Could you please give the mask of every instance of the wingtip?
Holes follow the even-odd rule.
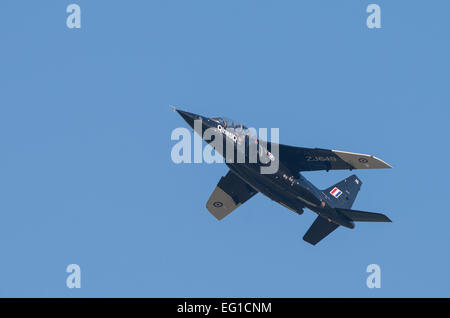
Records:
[[[387,216],[388,215],[382,214],[384,217],[384,221],[382,222],[391,223],[392,223],[392,220]]]
[[[383,165],[385,166],[383,167],[382,168],[392,169],[393,167],[389,164],[383,160],[377,157],[373,156],[371,157],[375,159],[378,161]]]
[[[338,150],[330,150],[334,153],[341,159],[346,162],[352,167],[350,170],[355,169],[374,169],[387,168],[391,169],[393,167],[387,163],[383,160],[379,158],[372,155],[342,151]]]
[[[312,242],[309,240],[308,239],[306,236],[306,234],[305,234],[302,239],[306,242],[312,246],[316,246],[318,242]]]

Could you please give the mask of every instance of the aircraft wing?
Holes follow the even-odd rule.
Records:
[[[330,222],[324,218],[320,216],[319,215],[306,233],[303,238],[305,241],[313,245],[315,245],[324,238],[336,229],[339,225],[336,224],[332,222]]]
[[[207,202],[206,206],[210,213],[219,220],[223,219],[226,216],[257,193],[257,191],[252,188],[233,173],[229,171],[226,176],[222,177],[214,191]]]
[[[279,156],[280,160],[295,172],[323,170],[339,170],[368,169],[391,168],[391,166],[382,160],[371,155],[348,152],[315,148],[310,148],[296,147],[273,143],[269,145],[272,150],[275,145],[279,145]]]

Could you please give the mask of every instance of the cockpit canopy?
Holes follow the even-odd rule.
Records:
[[[211,118],[211,119],[219,124],[226,129],[233,129],[236,134],[239,135],[247,135],[254,138],[257,138],[257,133],[255,129],[250,129],[246,126],[238,122],[226,117],[213,117],[215,118]]]
[[[247,129],[247,127],[240,123],[238,123],[238,122],[226,117],[217,117],[213,118],[210,118],[215,121],[221,125],[225,128],[232,128],[236,130],[243,130]]]

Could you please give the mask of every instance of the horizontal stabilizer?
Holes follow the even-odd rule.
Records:
[[[386,215],[379,213],[360,211],[356,210],[342,209],[337,209],[337,212],[338,211],[353,221],[360,222],[392,222]]]
[[[303,240],[313,245],[315,245],[332,232],[340,225],[338,225],[332,222],[330,222],[326,219],[320,216],[319,215],[306,233],[303,238]]]

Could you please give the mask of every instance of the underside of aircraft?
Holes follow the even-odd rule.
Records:
[[[247,163],[225,162],[230,170],[225,176],[221,178],[206,204],[208,211],[219,220],[225,217],[256,194],[260,192],[271,199],[298,214],[302,214],[305,207],[319,214],[303,238],[306,242],[315,245],[341,225],[351,229],[355,227],[354,222],[392,222],[385,214],[353,210],[351,208],[363,183],[355,174],[326,189],[319,190],[300,173],[304,171],[318,171],[391,168],[387,163],[376,157],[364,154],[342,151],[317,148],[308,148],[265,142],[265,148],[259,152],[268,153],[271,161],[276,161],[280,168],[273,174],[260,174],[261,163]],[[195,120],[202,121],[203,130],[208,129],[218,130],[223,138],[231,138],[236,146],[241,142],[245,145],[255,143],[260,144],[260,139],[247,133],[247,127],[229,119],[215,117],[209,118],[186,112],[180,110],[176,110],[193,129]],[[201,134],[203,139],[203,131],[195,131]]]

